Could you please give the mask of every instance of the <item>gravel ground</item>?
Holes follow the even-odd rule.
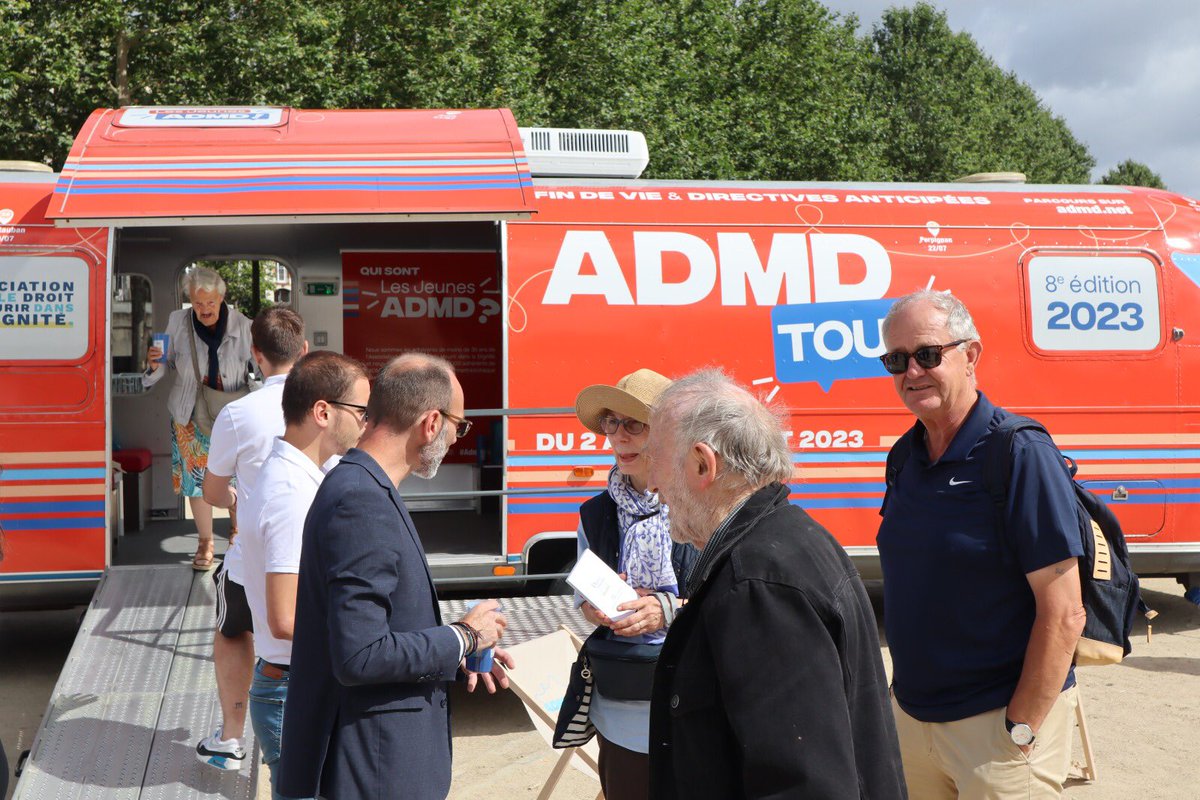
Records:
[[[1120,666],[1082,668],[1077,672],[1099,778],[1094,784],[1072,780],[1065,795],[1075,800],[1113,800],[1131,798],[1154,798],[1158,800],[1190,800],[1200,796],[1200,746],[1195,739],[1200,732],[1200,608],[1183,599],[1181,587],[1173,580],[1155,579],[1144,581],[1144,595],[1149,605],[1159,611],[1150,645],[1146,643],[1145,624],[1138,624],[1134,653]],[[451,799],[472,800],[485,796],[507,798],[535,798],[558,758],[535,729],[516,696],[472,696],[457,690],[454,697],[455,764]],[[553,795],[554,800],[592,800],[600,789],[597,780],[570,768]],[[1077,736],[1075,761],[1084,760]]]

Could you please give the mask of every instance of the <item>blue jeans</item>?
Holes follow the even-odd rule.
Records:
[[[272,800],[283,800],[277,789],[277,775],[275,768],[280,758],[284,705],[287,693],[289,676],[286,672],[281,679],[267,678],[262,671],[264,660],[258,659],[255,665],[254,674],[249,694],[249,712],[253,729],[265,764],[271,771]]]

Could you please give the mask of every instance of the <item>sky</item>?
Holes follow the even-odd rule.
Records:
[[[1142,162],[1159,174],[1169,189],[1200,200],[1200,0],[934,0],[933,5],[946,12],[952,30],[968,33],[997,64],[1031,86],[1054,115],[1062,117],[1078,140],[1084,142],[1096,160],[1093,181],[1127,158]],[[822,0],[825,6],[840,14],[857,13],[861,32],[869,33],[888,6],[914,4],[895,0]]]

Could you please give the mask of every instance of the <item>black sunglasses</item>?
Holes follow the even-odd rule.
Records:
[[[462,439],[468,434],[472,427],[473,422],[465,418],[459,417],[444,410],[440,410],[441,414],[452,421],[456,424],[456,437]]]
[[[962,339],[945,344],[924,346],[910,353],[902,351],[895,351],[887,353],[879,357],[887,372],[898,375],[907,372],[910,357],[914,359],[922,369],[932,369],[938,367],[942,362],[944,350],[963,344],[970,340]]]
[[[634,436],[639,435],[648,428],[647,424],[631,418],[620,419],[610,416],[606,416],[599,419],[599,426],[602,432],[607,435],[614,435],[622,425],[628,434]]]
[[[331,404],[353,409],[361,412],[361,422],[366,423],[368,419],[368,406],[339,401],[327,401]]]

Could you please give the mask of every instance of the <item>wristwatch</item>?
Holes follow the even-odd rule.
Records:
[[[1035,741],[1035,733],[1027,723],[1016,723],[1005,717],[1005,723],[1006,729],[1014,743],[1019,746],[1029,746]]]

